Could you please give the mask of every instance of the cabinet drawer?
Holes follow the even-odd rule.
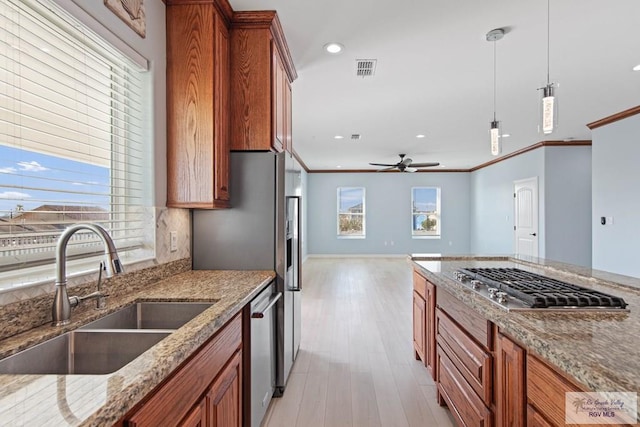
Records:
[[[443,312],[439,309],[436,309],[436,326],[437,342],[447,354],[450,360],[456,367],[460,373],[486,405],[490,405],[492,398],[492,356],[473,340],[461,329]]]
[[[536,409],[538,413],[542,414],[551,424],[561,426],[565,425],[565,392],[577,392],[586,391],[571,383],[566,377],[558,373],[552,368],[537,358],[531,355],[527,355],[527,397],[528,403]]]
[[[530,405],[527,405],[527,422],[526,426],[529,427],[554,427],[546,421],[543,416]]]
[[[413,275],[413,281],[414,291],[418,293],[422,298],[426,300],[426,290],[427,282],[426,278],[425,278],[414,270]]]
[[[493,425],[493,417],[491,412],[468,384],[448,357],[444,350],[438,345],[437,355],[438,363],[438,372],[439,378],[438,385],[438,389],[449,408],[456,419],[459,425],[470,427],[488,427]]]
[[[491,323],[486,319],[472,309],[461,302],[449,293],[439,288],[436,297],[436,305],[453,318],[458,325],[483,346],[487,349],[491,348]]]

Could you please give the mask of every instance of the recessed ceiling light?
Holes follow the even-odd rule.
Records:
[[[633,71],[640,71],[640,64],[637,65],[633,67]]]
[[[333,137],[335,138],[333,139],[342,139],[345,137],[341,135],[337,135]]]
[[[444,168],[446,166],[442,164],[438,167]]]
[[[510,137],[511,135],[507,133],[503,134],[502,133],[501,137],[506,138]]]
[[[342,44],[334,42],[332,42],[324,45],[324,47],[323,47],[325,51],[331,54],[339,54],[345,48]]]
[[[341,165],[337,165],[336,168],[341,168],[342,166]]]
[[[416,135],[416,138],[425,138],[425,135],[423,134],[420,134]]]

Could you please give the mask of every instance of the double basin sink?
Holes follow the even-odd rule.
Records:
[[[169,302],[142,302],[132,304],[74,330],[48,340],[1,360],[0,361],[0,374],[55,374],[59,375],[80,374],[106,374],[114,372],[125,366],[154,345],[213,305],[213,303]]]

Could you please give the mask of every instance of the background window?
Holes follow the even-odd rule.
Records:
[[[40,1],[0,2],[0,271],[2,278],[0,290],[53,278],[56,243],[61,232],[71,224],[82,222],[101,223],[113,237],[122,262],[129,262],[154,257],[153,237],[155,221],[150,221],[150,150],[148,102],[148,73],[53,3]],[[98,269],[97,255],[103,252],[101,241],[93,233],[79,232],[73,235],[67,250],[70,260],[67,270],[71,273]]]
[[[440,192],[440,188],[436,187],[414,187],[412,190],[412,237],[418,238],[423,237],[439,237],[441,228]]]
[[[337,191],[338,219],[338,236],[343,237],[364,238],[366,234],[365,229],[365,189],[361,187],[339,187]]]

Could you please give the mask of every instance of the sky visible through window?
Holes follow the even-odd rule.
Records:
[[[358,205],[362,205],[363,199],[363,188],[340,188],[340,212],[348,212],[350,208],[352,208]]]
[[[96,206],[108,210],[110,203],[110,172],[109,168],[11,147],[0,145],[0,216],[7,216],[16,211],[18,205],[22,205],[25,212],[43,205],[48,204],[82,206]]]
[[[413,194],[414,212],[432,212],[436,211],[437,207],[437,195],[438,191],[437,188],[415,188]]]

